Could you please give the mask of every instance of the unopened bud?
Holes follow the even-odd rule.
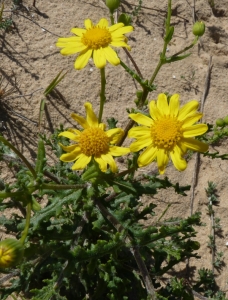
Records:
[[[201,21],[197,21],[193,26],[193,27],[192,31],[195,36],[202,36],[204,34],[205,30],[205,24]]]
[[[24,250],[23,246],[21,242],[15,239],[9,239],[11,238],[7,239],[6,239],[0,242],[0,268],[8,268],[17,265],[21,260],[23,256]]]
[[[109,9],[112,14],[114,13],[114,9],[115,10],[119,7],[120,3],[120,0],[106,0],[106,5]]]
[[[226,125],[228,125],[228,115],[223,119]]]
[[[222,118],[218,118],[216,121],[216,125],[219,127],[223,127],[225,124],[224,120]]]
[[[131,24],[131,22],[132,20],[130,15],[126,14],[124,14],[124,13],[120,15],[118,19],[118,23],[122,23],[126,26],[132,25]]]

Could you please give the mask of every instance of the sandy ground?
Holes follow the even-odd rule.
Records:
[[[1,102],[0,118],[3,135],[10,140],[31,159],[35,158],[35,149],[39,130],[38,125],[39,108],[44,89],[61,70],[69,71],[58,87],[61,96],[49,98],[40,131],[49,134],[61,123],[66,127],[74,125],[68,117],[72,111],[84,115],[84,102],[90,101],[97,112],[99,103],[100,81],[99,70],[95,68],[92,61],[82,71],[76,71],[73,67],[75,56],[62,57],[55,46],[58,36],[71,36],[70,31],[72,27],[84,27],[84,19],[89,18],[96,24],[101,17],[108,17],[108,12],[102,0],[36,1],[37,11],[32,7],[32,0],[26,0],[18,11],[13,14],[14,30],[8,33],[0,32],[0,74],[5,78],[4,82],[16,87],[15,93]],[[206,31],[198,45],[191,50],[192,54],[189,58],[163,67],[155,80],[158,89],[150,94],[149,99],[156,99],[159,92],[167,92],[171,94],[180,93],[182,105],[192,99],[202,101],[210,58],[212,56],[212,65],[208,84],[209,88],[204,107],[204,122],[214,123],[217,118],[226,116],[228,112],[228,0],[216,1],[213,11],[207,0],[197,0],[195,7],[196,19],[205,21]],[[220,234],[216,236],[216,247],[218,252],[222,251],[224,264],[220,271],[215,271],[217,283],[221,290],[228,291],[228,271],[227,267],[228,257],[226,242],[228,242],[228,173],[228,162],[200,157],[200,169],[195,172],[195,155],[193,155],[185,172],[180,173],[170,164],[166,173],[173,182],[178,182],[182,185],[192,184],[194,172],[198,175],[192,212],[198,211],[202,212],[202,220],[205,226],[197,229],[201,247],[199,251],[200,259],[190,261],[196,277],[198,269],[203,267],[211,269],[211,254],[208,246],[210,231],[210,219],[208,215],[208,201],[205,191],[208,180],[216,183],[219,202],[215,209],[215,217],[220,218],[221,229]],[[167,1],[143,0],[143,7],[138,16],[134,18],[134,32],[129,35],[129,43],[132,48],[131,54],[145,77],[149,79],[158,61],[158,56],[163,47],[164,20],[166,12]],[[121,66],[115,67],[108,65],[106,69],[107,79],[107,104],[104,111],[106,117],[114,117],[119,120],[118,126],[124,128],[128,121],[127,108],[134,107],[135,89],[139,87],[124,71]],[[194,37],[191,31],[193,22],[193,1],[178,0],[173,2],[172,23],[175,27],[174,37],[167,50],[168,54],[174,54],[192,42]],[[162,192],[153,199],[158,205],[157,212],[159,216],[169,202],[173,204],[165,217],[190,216],[192,190],[187,197],[177,196],[172,189]],[[126,0],[121,7],[120,11],[132,12],[138,0]],[[210,151],[218,150],[226,154],[228,142],[224,141]],[[119,55],[127,65],[134,68],[123,50],[119,50]],[[1,176],[9,180],[12,175],[4,167],[1,171]],[[139,172],[156,172],[156,164],[153,164]],[[11,9],[13,1],[5,0],[5,10]],[[144,198],[145,202],[152,199]],[[53,160],[50,155],[49,162]]]

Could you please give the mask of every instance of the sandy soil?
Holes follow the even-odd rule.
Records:
[[[76,71],[73,67],[75,56],[63,57],[55,46],[58,36],[69,37],[71,27],[84,27],[84,19],[89,18],[96,23],[102,17],[108,17],[108,12],[102,0],[36,1],[37,10],[32,7],[32,0],[25,0],[20,8],[13,15],[14,29],[7,33],[0,31],[0,73],[5,79],[4,83],[9,82],[9,86],[15,86],[15,93],[1,102],[0,118],[3,135],[10,140],[31,159],[35,158],[35,149],[39,130],[38,125],[39,108],[44,90],[60,70],[69,71],[58,87],[60,94],[49,98],[42,123],[41,132],[50,133],[61,123],[66,127],[74,125],[68,117],[72,111],[84,115],[84,101],[90,101],[97,111],[99,103],[100,80],[99,71],[94,66],[92,61],[82,71]],[[151,93],[149,99],[156,99],[159,92],[180,93],[182,104],[193,99],[202,100],[205,90],[205,85],[210,57],[212,57],[212,66],[210,74],[209,87],[204,107],[204,122],[214,123],[217,118],[226,116],[228,112],[228,41],[228,0],[216,0],[213,11],[207,0],[197,0],[195,7],[196,19],[205,21],[206,31],[199,44],[191,50],[192,55],[183,61],[164,66],[156,78],[157,91]],[[208,201],[205,191],[208,181],[216,182],[219,203],[215,208],[215,217],[220,218],[221,228],[220,234],[216,236],[217,252],[223,252],[224,265],[220,271],[215,271],[217,283],[221,290],[228,291],[228,271],[227,267],[228,257],[226,242],[228,242],[228,162],[200,157],[200,169],[196,171],[197,179],[193,204],[193,212],[200,211],[205,226],[198,229],[198,239],[202,245],[198,252],[202,259],[190,261],[196,277],[196,270],[203,267],[211,269],[211,254],[208,246],[210,231],[210,219],[208,215]],[[145,78],[150,77],[158,61],[158,56],[162,49],[165,17],[167,1],[143,0],[143,7],[138,16],[134,18],[134,32],[128,36],[132,49],[131,53]],[[115,68],[109,65],[106,69],[107,79],[107,105],[104,112],[106,117],[114,117],[119,120],[118,126],[123,127],[127,124],[128,118],[126,108],[134,107],[135,91],[137,85],[120,66]],[[177,0],[173,2],[172,23],[175,27],[174,38],[167,50],[170,55],[177,52],[193,41],[192,27],[193,21],[193,1]],[[188,217],[190,213],[192,191],[185,197],[177,196],[173,190],[163,191],[153,200],[158,204],[157,211],[158,217],[168,203],[172,203],[166,217],[177,216]],[[178,182],[182,185],[192,184],[195,170],[195,155],[193,155],[185,172],[180,173],[170,164],[166,173],[173,182]],[[125,0],[119,11],[132,12],[138,0]],[[210,150],[217,150],[227,154],[227,140]],[[119,50],[119,55],[127,65],[134,68],[123,50]],[[156,163],[139,172],[156,172]],[[2,167],[1,176],[10,180],[11,175]],[[5,0],[5,10],[12,9],[12,1]],[[143,201],[152,201],[147,198]],[[51,155],[48,159],[52,162]]]

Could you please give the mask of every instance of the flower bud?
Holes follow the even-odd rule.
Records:
[[[225,118],[224,116],[224,119],[223,119],[226,125],[228,125],[228,114]]]
[[[132,25],[131,24],[131,20],[132,22],[131,17],[131,16],[127,14],[124,14],[124,13],[120,15],[118,19],[118,23],[122,23],[126,26]]]
[[[118,8],[120,4],[120,0],[106,0],[106,5],[109,9],[112,14],[116,8],[117,9]]]
[[[193,27],[192,31],[195,36],[202,36],[204,34],[205,30],[205,24],[201,21],[197,21],[193,26]]]
[[[23,246],[21,242],[15,239],[9,239],[11,238],[7,239],[6,239],[0,242],[0,268],[8,268],[17,265],[21,260],[23,256],[24,250]]]
[[[221,118],[220,118],[216,120],[216,125],[219,127],[223,127],[225,124],[224,120]]]

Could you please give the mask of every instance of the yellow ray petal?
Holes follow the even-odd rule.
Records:
[[[157,109],[156,103],[153,99],[149,104],[149,109],[151,118],[155,120],[161,119],[163,117],[161,113],[158,108]]]
[[[125,26],[123,27],[118,29],[112,32],[112,37],[117,37],[130,32],[133,31],[133,27],[131,26]]]
[[[88,62],[89,59],[92,55],[92,51],[94,50],[90,49],[87,49],[89,50],[85,50],[80,53],[80,54],[77,58],[74,65],[75,69],[79,70],[85,67]]]
[[[62,154],[60,157],[60,160],[64,162],[71,162],[77,159],[81,154],[81,150],[82,149],[78,148],[77,149],[69,153]]]
[[[102,159],[101,157],[94,157],[95,161],[98,163],[99,167],[102,172],[106,172],[107,170],[107,162]]]
[[[146,166],[152,162],[156,158],[157,154],[157,148],[156,148],[151,145],[149,146],[147,146],[149,147],[145,149],[143,153],[141,153],[138,159],[138,166],[141,167]]]
[[[87,123],[89,126],[90,127],[98,127],[98,120],[93,110],[92,105],[91,103],[87,102],[84,104],[86,111],[86,119]]]
[[[59,38],[57,41],[56,46],[59,47],[65,47],[72,44],[81,45],[82,45],[81,40],[81,39],[82,38],[78,37],[72,36],[74,37],[63,38]]]
[[[149,138],[147,139],[145,139],[141,140],[141,139],[134,142],[130,145],[130,150],[131,152],[135,152],[139,151],[144,148],[152,144],[152,140]]]
[[[103,48],[99,48],[101,49],[97,49],[93,51],[93,58],[95,66],[100,69],[105,67],[106,63],[106,59],[105,54],[103,50]]]
[[[174,117],[176,117],[178,115],[179,109],[179,95],[177,94],[175,94],[171,96],[169,104],[169,112],[170,110],[169,114]]]
[[[73,33],[79,37],[81,38],[86,31],[86,29],[76,28],[72,28],[71,31]]]
[[[108,28],[110,32],[113,32],[120,28],[121,28],[125,25],[122,23],[117,23],[113,25]]]
[[[62,132],[57,136],[62,136],[70,139],[74,141],[78,141],[78,137],[74,135],[76,134],[73,133],[68,131],[64,131]]]
[[[98,26],[102,28],[107,28],[108,26],[108,20],[104,18],[100,19],[100,20],[97,25]]]
[[[80,154],[77,160],[72,167],[72,170],[79,170],[83,169],[88,165],[91,160],[92,157],[91,156],[87,156],[84,154]]]
[[[153,125],[153,120],[150,118],[140,113],[136,113],[138,114],[129,114],[129,117],[133,120],[138,123],[146,126],[151,127],[152,123]]]
[[[160,174],[164,174],[166,167],[169,161],[169,159],[168,152],[166,150],[162,149],[158,149],[157,154],[157,161],[159,172]]]
[[[65,48],[61,49],[60,53],[63,55],[67,56],[68,55],[74,54],[82,51],[86,49],[88,47],[86,46],[82,44],[83,45],[78,46],[72,45],[74,46],[68,46],[68,44]]]
[[[86,19],[84,22],[85,27],[87,30],[92,28],[93,26],[93,24],[91,20],[90,19]]]
[[[110,63],[115,66],[119,64],[120,64],[120,60],[117,55],[115,51],[110,47],[107,47],[103,48],[103,51],[105,55],[105,57],[108,61]]]
[[[118,169],[116,164],[113,158],[110,154],[102,154],[101,157],[103,160],[109,164],[110,168],[113,173],[117,172]]]
[[[164,94],[159,94],[158,97],[157,103],[157,107],[162,115],[164,116],[165,115],[169,115],[169,110],[170,112],[167,100],[167,96]]]
[[[116,146],[112,146],[109,148],[109,152],[108,153],[113,156],[121,156],[129,153],[130,151],[130,149],[128,148],[120,147]]]
[[[193,115],[186,118],[183,122],[182,128],[185,128],[191,126],[199,120],[204,115],[200,113],[194,113]]]
[[[76,151],[81,149],[80,148],[78,145],[79,144],[75,144],[67,146],[66,146],[60,143],[59,144],[64,151],[67,152],[73,152],[75,149]]]
[[[189,127],[185,127],[183,133],[183,135],[185,138],[197,136],[204,134],[208,129],[208,126],[205,124],[197,124]]]
[[[89,128],[89,125],[87,121],[82,117],[74,113],[72,113],[71,116],[75,121],[81,125],[84,129]]]
[[[128,137],[132,138],[136,138],[136,139],[140,138],[141,139],[150,138],[151,136],[151,129],[147,127],[143,126],[139,126],[132,128],[128,133]]]
[[[175,146],[173,150],[173,151],[170,152],[170,155],[173,163],[176,169],[180,171],[184,171],[185,170],[187,166],[187,162],[182,158],[182,150],[177,146]]]
[[[206,152],[208,150],[209,146],[209,145],[193,138],[184,138],[182,141],[182,142],[185,146],[186,147],[189,149],[200,152]]]
[[[191,101],[186,104],[179,110],[178,119],[178,120],[182,121],[183,120],[193,113],[198,109],[199,105],[198,101],[194,100]]]

